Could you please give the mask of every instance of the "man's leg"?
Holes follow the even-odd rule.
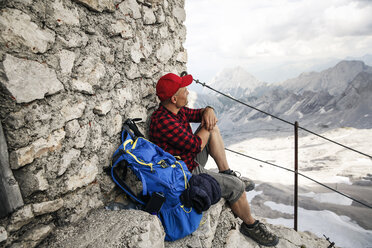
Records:
[[[253,190],[255,186],[254,182],[250,179],[246,177],[240,177],[240,173],[239,172],[235,172],[229,169],[229,164],[228,166],[225,150],[224,143],[219,129],[217,124],[211,132],[209,141],[208,146],[209,150],[208,150],[210,154],[215,161],[217,165],[220,172],[237,176],[245,183],[245,191],[249,191]]]
[[[226,199],[229,203],[234,214],[241,219],[247,224],[253,224],[255,221],[251,214],[249,203],[248,203],[244,189],[245,185],[240,179],[234,176],[230,175],[226,175],[221,173],[217,173],[206,169],[201,165],[197,166],[191,173],[195,175],[202,173],[206,173],[215,178],[220,185],[221,189],[221,196]],[[203,160],[200,162],[206,162],[205,159],[208,155],[204,149],[197,158]]]
[[[210,133],[209,146],[208,144],[209,152],[210,154],[215,161],[218,167],[219,171],[224,171],[229,169],[229,164],[228,166],[223,140],[218,127],[217,128],[217,124]]]
[[[240,218],[245,223],[249,225],[253,224],[255,221],[256,220],[252,217],[249,204],[247,200],[246,195],[244,192],[239,199],[235,202],[231,204],[230,205],[231,208],[234,214]]]
[[[206,143],[205,146],[206,146],[208,150],[208,154],[210,154],[215,161],[218,167],[219,171],[224,171],[229,169],[229,166],[227,162],[224,146],[223,140],[218,127],[217,124],[213,129],[212,131],[207,131],[204,127],[200,126],[199,127],[196,131],[195,134],[202,138],[202,137],[208,141],[204,143]],[[202,147],[202,150],[204,150],[204,147]]]
[[[245,194],[244,190],[238,190],[243,187],[238,186],[243,182],[241,180],[235,181],[237,179],[235,176],[211,172],[204,169],[208,157],[208,153],[212,156],[216,163],[220,172],[230,169],[229,168],[226,157],[223,140],[219,130],[216,125],[210,133],[208,143],[206,149],[203,149],[201,153],[197,156],[196,160],[201,159],[203,160],[201,165],[194,169],[193,174],[207,173],[214,177],[219,183],[221,187],[221,192],[223,196],[229,203],[233,213],[243,221],[240,231],[245,235],[251,238],[262,245],[269,246],[275,246],[279,241],[277,236],[267,230],[266,226],[253,218],[251,214],[250,207]],[[198,128],[202,130],[202,127]]]

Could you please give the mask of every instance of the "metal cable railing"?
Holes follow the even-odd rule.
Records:
[[[231,96],[217,90],[199,81],[194,79],[195,82],[221,95],[241,104],[253,109],[257,111],[265,114],[275,119],[279,120],[297,128],[299,128],[305,131],[324,139],[330,142],[338,145],[372,159],[372,156],[347,146],[323,136],[305,128],[301,127],[296,123],[292,123],[286,120],[274,115],[250,105],[235,98]],[[345,197],[346,197],[368,208],[372,208],[372,206],[368,204],[354,198],[346,194],[324,184],[303,174],[298,172],[297,169],[293,170],[289,169],[285,167],[274,164],[242,153],[237,152],[227,148],[224,149],[236,154],[258,161],[264,163],[286,170],[291,172],[295,174],[295,176],[299,175],[320,185]],[[295,208],[297,208],[297,204],[295,202]],[[296,187],[296,193],[297,191],[297,184]],[[294,211],[297,212],[297,210]],[[297,153],[296,156],[297,158]],[[295,226],[296,228],[296,223]],[[297,200],[297,196],[296,197]]]
[[[275,119],[279,120],[293,126],[296,124],[279,117],[259,109],[255,107],[241,101],[231,96],[217,90],[207,85],[206,84],[194,79],[195,82],[202,85],[203,86],[232,100],[248,107],[265,114]],[[303,127],[299,126],[297,127],[316,136],[338,145],[355,152],[372,159],[372,156],[368,154],[362,152],[348,146],[347,146],[323,136]]]
[[[295,172],[294,170],[272,163],[247,155],[227,148],[224,149],[226,150],[233,153],[249,158],[260,162],[265,163],[278,168],[289,171],[290,172],[295,173],[301,176],[318,184],[326,188],[352,200],[366,207],[371,208],[372,208],[372,206],[365,203],[352,197],[347,195],[320,182],[314,179],[299,172]]]

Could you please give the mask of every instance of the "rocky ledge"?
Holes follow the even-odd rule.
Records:
[[[168,242],[164,241],[165,234],[163,228],[159,219],[155,216],[139,210],[121,210],[113,211],[102,209],[97,209],[92,211],[87,218],[74,225],[66,226],[56,229],[55,232],[42,242],[39,247],[98,247],[103,248],[108,247],[151,248],[158,248],[162,247],[171,248],[228,247],[226,248],[243,247],[253,248],[262,247],[239,232],[240,221],[233,214],[224,200],[222,200],[210,208],[203,216],[200,227],[192,234],[180,240],[173,242]],[[304,232],[297,232],[286,227],[267,224],[268,228],[275,232],[280,238],[280,243],[275,247],[292,248],[328,247],[329,243],[325,240],[321,239],[310,233]]]

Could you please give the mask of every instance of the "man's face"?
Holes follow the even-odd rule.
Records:
[[[177,108],[180,108],[186,106],[188,103],[188,96],[189,92],[186,87],[183,87],[179,89],[174,96],[176,97],[176,103]]]

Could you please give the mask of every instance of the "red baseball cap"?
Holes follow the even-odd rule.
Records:
[[[182,77],[172,73],[168,73],[160,78],[156,86],[156,94],[159,98],[161,102],[170,98],[177,92],[179,88],[185,87],[191,84],[193,80],[193,79],[192,75],[186,75]]]

